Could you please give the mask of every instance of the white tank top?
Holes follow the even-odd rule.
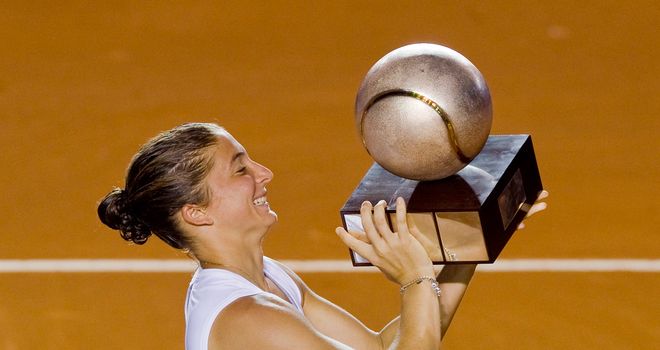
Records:
[[[223,309],[238,298],[259,294],[270,294],[262,290],[240,275],[223,269],[204,269],[198,268],[194,274],[190,283],[187,294],[185,308],[186,331],[185,340],[186,350],[208,350],[208,340],[211,328],[216,318]],[[302,298],[300,290],[290,276],[270,258],[264,256],[264,274],[278,286],[297,310],[302,313]]]

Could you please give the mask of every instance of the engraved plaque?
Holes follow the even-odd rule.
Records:
[[[518,211],[522,209],[526,199],[523,186],[522,176],[519,169],[518,169],[498,198],[498,202],[504,230],[508,227]]]

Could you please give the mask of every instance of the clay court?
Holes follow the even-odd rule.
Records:
[[[373,329],[379,329],[398,313],[398,287],[377,273],[347,268],[349,253],[333,232],[340,223],[339,209],[372,163],[353,127],[353,108],[356,90],[370,66],[387,52],[411,42],[432,42],[451,47],[469,58],[486,77],[493,99],[494,120],[491,134],[531,134],[545,189],[549,190],[548,209],[526,222],[526,228],[515,233],[496,265],[478,269],[443,343],[445,349],[656,349],[660,343],[660,289],[659,188],[660,40],[657,23],[660,7],[657,1],[394,2],[356,1],[311,2],[275,1],[260,3],[197,1],[177,2],[85,1],[13,1],[0,4],[0,179],[4,193],[0,198],[0,349],[183,349],[184,328],[183,304],[192,269],[186,269],[186,256],[154,238],[143,246],[129,245],[96,219],[96,202],[114,186],[121,186],[126,166],[139,146],[158,132],[188,121],[214,121],[226,127],[248,150],[252,158],[268,166],[276,175],[269,189],[269,202],[280,218],[266,241],[266,255],[290,262],[316,292],[350,311]]]

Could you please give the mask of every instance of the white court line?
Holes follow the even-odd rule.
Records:
[[[178,259],[23,259],[15,260],[0,260],[0,273],[104,273],[108,272],[129,273],[151,273],[192,272],[197,265],[190,260]],[[655,273],[660,272],[660,259],[501,259],[493,264],[483,264],[478,267],[478,272],[640,272]],[[378,271],[372,267],[353,267],[349,260],[282,260],[280,261],[299,273],[371,273]]]

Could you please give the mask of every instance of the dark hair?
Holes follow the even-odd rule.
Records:
[[[202,123],[187,123],[160,134],[143,145],[133,158],[128,168],[124,189],[115,188],[102,199],[98,207],[98,216],[103,223],[112,229],[119,230],[125,240],[138,244],[144,244],[152,233],[174,248],[181,249],[189,248],[189,244],[179,228],[174,214],[186,204],[208,205],[209,193],[204,181],[212,165],[212,154],[209,149],[217,144],[218,136],[225,130],[216,124]]]

